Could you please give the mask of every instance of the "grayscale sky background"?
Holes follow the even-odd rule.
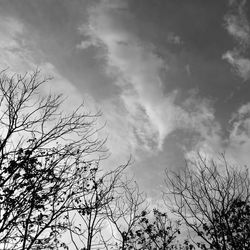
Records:
[[[192,158],[197,151],[209,157],[217,157],[218,153],[225,151],[227,158],[243,166],[250,162],[250,25],[250,1],[224,0],[69,0],[0,0],[0,68],[4,69],[8,67],[9,71],[21,73],[32,71],[37,67],[41,69],[43,75],[51,75],[55,78],[42,91],[62,93],[68,97],[65,111],[71,111],[84,99],[89,110],[102,109],[103,115],[99,123],[107,122],[106,127],[100,132],[100,136],[108,136],[107,146],[111,154],[105,165],[118,165],[125,162],[131,153],[134,160],[131,170],[142,187],[152,195],[156,194],[163,184],[163,173],[166,168],[176,170],[185,166],[184,160]]]

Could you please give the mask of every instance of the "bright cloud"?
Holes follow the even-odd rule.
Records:
[[[80,43],[77,48],[85,49],[91,46],[97,46],[103,48],[106,61],[106,72],[116,77],[116,84],[122,88],[122,92],[119,98],[121,104],[125,109],[119,115],[115,109],[107,109],[103,106],[104,113],[109,117],[108,121],[118,122],[122,116],[124,126],[120,130],[117,136],[120,136],[120,144],[124,143],[124,134],[121,130],[127,131],[126,142],[130,141],[132,150],[142,149],[150,152],[154,152],[162,149],[165,138],[172,132],[177,129],[193,129],[200,133],[202,138],[208,138],[207,134],[211,133],[211,127],[217,128],[214,121],[213,109],[210,108],[210,103],[199,100],[193,95],[184,103],[182,107],[175,104],[177,91],[174,91],[167,94],[163,93],[160,71],[165,70],[169,67],[165,61],[155,54],[152,46],[142,43],[130,29],[124,25],[124,21],[128,23],[129,14],[127,11],[125,3],[121,1],[103,1],[98,4],[89,10],[89,23],[82,26],[79,30],[87,39]],[[180,42],[180,38],[172,35],[175,42]],[[119,18],[116,16],[119,12]]]
[[[53,76],[53,79],[43,91],[47,93],[52,92],[62,93],[67,96],[65,110],[70,110],[84,99],[87,107],[93,111],[97,111],[98,107],[104,112],[104,117],[107,121],[108,141],[107,145],[110,149],[115,159],[127,159],[131,152],[136,158],[141,152],[156,153],[162,149],[166,137],[177,129],[196,131],[200,135],[200,139],[195,148],[202,146],[209,148],[216,144],[220,126],[215,122],[214,111],[209,101],[197,98],[197,95],[192,95],[180,105],[176,104],[177,89],[168,93],[163,93],[163,84],[159,74],[163,70],[167,71],[170,65],[154,52],[154,47],[141,41],[125,23],[128,23],[131,16],[124,1],[113,1],[105,0],[89,9],[89,22],[78,28],[85,39],[77,45],[77,49],[87,49],[91,46],[101,48],[106,62],[105,69],[106,73],[116,79],[114,83],[122,89],[120,95],[97,104],[90,96],[79,93],[77,89],[70,81],[60,74],[55,66],[46,60],[43,54],[33,41],[28,41],[29,34],[23,23],[13,18],[3,18],[0,31],[4,39],[0,45],[3,59],[4,67],[10,67],[15,72],[23,73],[31,70],[38,66],[44,75]],[[168,38],[174,43],[182,42],[180,37],[171,32]],[[39,63],[35,59],[39,54]]]
[[[25,32],[25,27],[20,21],[10,17],[0,17],[0,34],[1,38],[0,45],[0,64],[1,70],[9,68],[8,73],[14,72],[13,73],[19,72],[20,73],[24,73],[28,71],[32,68],[35,68],[32,62],[27,40],[25,40],[23,36]]]
[[[199,3],[192,3],[192,8],[186,9],[186,3],[162,1],[156,4],[146,0],[142,9],[140,1],[112,0],[101,0],[67,5],[61,2],[55,14],[51,3],[39,1],[34,5],[29,0],[25,5],[9,4],[2,12],[0,19],[0,69],[10,68],[11,73],[22,73],[29,72],[38,67],[41,71],[41,76],[52,76],[53,78],[42,91],[45,95],[51,92],[62,93],[67,99],[63,110],[70,111],[84,100],[86,107],[92,111],[101,110],[103,114],[97,127],[101,127],[106,122],[105,128],[100,132],[100,136],[107,137],[107,146],[110,150],[111,156],[105,165],[114,166],[127,160],[131,153],[137,160],[136,168],[142,166],[147,170],[152,167],[151,159],[157,168],[147,172],[150,180],[153,171],[161,178],[160,170],[171,165],[177,168],[183,159],[183,151],[188,159],[198,152],[213,158],[221,151],[245,164],[249,158],[249,106],[247,93],[250,86],[234,84],[240,82],[230,74],[224,64],[229,63],[234,72],[245,81],[250,80],[250,59],[247,54],[250,44],[250,26],[246,10],[248,2],[244,0],[229,0],[229,11],[223,18],[224,4],[208,1],[205,12]],[[223,28],[235,43],[230,50],[231,39],[224,36]],[[235,112],[228,124],[227,120],[233,110]],[[218,56],[224,48],[223,61]],[[214,25],[224,21],[224,26]],[[39,12],[40,18],[36,18]],[[241,107],[242,103],[247,103]],[[220,125],[217,118],[221,121]]]

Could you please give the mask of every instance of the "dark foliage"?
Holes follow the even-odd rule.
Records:
[[[198,161],[190,162],[187,166],[184,172],[171,174],[167,172],[167,179],[168,191],[166,194],[166,203],[172,210],[175,214],[181,217],[193,236],[193,241],[197,243],[198,248],[204,249],[225,250],[242,250],[249,249],[250,237],[250,205],[249,201],[250,195],[250,183],[249,174],[247,169],[238,169],[229,166],[223,154],[219,162],[209,161],[198,155]]]
[[[128,238],[127,245],[127,249],[138,249],[157,250],[184,249],[194,249],[193,245],[186,241],[180,244],[177,238],[180,233],[180,222],[171,220],[166,213],[161,212],[157,209],[153,209],[153,217],[148,213],[146,211],[142,211],[140,220],[137,225],[136,229],[132,230],[127,236]]]
[[[250,249],[250,204],[248,201],[244,201],[238,198],[233,201],[222,213],[215,212],[212,224],[208,222],[203,224],[203,230],[199,233],[204,233],[210,240],[211,238],[211,243],[210,248],[215,249],[238,249],[245,250]]]
[[[10,78],[2,73],[0,80],[0,127],[1,131],[0,142],[0,249],[53,249],[57,246],[66,247],[63,243],[59,243],[59,237],[65,227],[65,213],[73,209],[72,204],[83,177],[89,175],[88,169],[93,165],[93,160],[86,160],[88,155],[97,152],[101,149],[102,142],[93,138],[94,133],[93,124],[96,117],[82,111],[82,106],[69,115],[65,115],[59,111],[62,100],[61,96],[44,96],[39,95],[39,88],[48,80],[40,80],[38,71],[28,76],[14,76]]]

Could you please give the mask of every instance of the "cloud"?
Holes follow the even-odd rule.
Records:
[[[22,73],[26,72],[32,68],[34,68],[34,64],[32,63],[29,46],[28,45],[28,41],[24,39],[25,29],[24,25],[18,20],[12,17],[8,17],[2,16],[0,19],[0,34],[1,38],[0,45],[0,66],[1,70],[8,68],[8,73],[15,73],[17,72]]]
[[[90,96],[81,94],[73,84],[61,74],[54,64],[50,62],[32,38],[31,33],[20,20],[10,17],[1,18],[0,33],[4,39],[0,47],[2,57],[5,67],[10,67],[12,71],[21,73],[30,71],[38,66],[43,74],[55,77],[44,90],[44,93],[53,92],[62,93],[67,96],[65,110],[70,111],[84,99],[88,109],[95,110],[99,109],[103,110],[103,120],[107,121],[106,129],[107,133],[103,132],[104,136],[108,134],[108,140],[107,144],[116,160],[127,159],[130,153],[134,154],[139,159],[141,153],[151,155],[163,150],[164,143],[167,136],[179,129],[196,131],[200,136],[199,143],[213,139],[219,128],[215,121],[214,111],[210,102],[197,98],[197,95],[192,95],[180,105],[176,104],[178,93],[177,89],[166,94],[163,89],[163,83],[160,75],[160,71],[166,71],[172,66],[154,52],[154,46],[141,41],[131,28],[133,18],[126,5],[125,1],[111,1],[105,0],[89,8],[89,22],[78,29],[84,38],[76,47],[85,50],[92,46],[97,47],[101,50],[106,63],[102,66],[108,75],[115,79],[115,83],[121,90],[120,94],[109,99],[96,102]],[[169,42],[178,43],[183,41],[172,32],[169,36]]]
[[[232,128],[230,132],[230,137],[229,137],[232,144],[243,144],[249,141],[250,137],[250,103],[249,103],[240,107],[240,109],[236,112],[238,113],[233,114],[232,118],[230,121],[231,125],[232,123]]]
[[[235,50],[236,51],[227,51],[222,57],[222,59],[224,59],[228,61],[233,67],[233,68],[238,75],[245,80],[245,81],[249,79],[250,75],[250,59],[242,57],[239,52]]]
[[[208,159],[218,159],[219,153],[225,153],[226,158],[228,162],[231,166],[236,166],[240,168],[245,166],[249,166],[250,158],[249,152],[250,144],[250,103],[247,103],[239,107],[237,111],[233,113],[229,122],[230,127],[228,131],[228,135],[226,138],[221,136],[219,126],[217,129],[213,129],[210,134],[204,133],[208,135],[201,140],[197,143],[194,149],[186,152],[186,158],[194,160],[197,159],[197,152]]]
[[[242,0],[239,4],[238,1],[230,1],[229,4],[231,8],[236,9],[236,12],[230,13],[225,16],[225,27],[228,32],[237,42],[237,46],[232,50],[228,51],[224,54],[223,54],[222,58],[228,61],[233,67],[233,68],[238,75],[245,80],[245,81],[249,79],[250,75],[250,60],[244,56],[244,52],[248,49],[250,42],[250,27],[249,22],[246,15],[245,8],[246,1]]]
[[[80,33],[84,36],[84,41],[77,45],[78,48],[86,49],[90,46],[96,46],[103,50],[103,55],[106,61],[105,68],[107,74],[112,75],[115,79],[115,84],[121,88],[121,93],[117,98],[117,102],[120,106],[119,112],[109,107],[106,111],[103,105],[103,110],[111,121],[115,122],[114,119],[123,120],[123,128],[116,132],[121,135],[118,143],[124,143],[124,134],[126,130],[127,135],[125,143],[131,143],[131,150],[142,150],[153,153],[162,150],[165,138],[170,134],[177,129],[196,130],[201,134],[209,133],[209,128],[214,121],[213,109],[210,109],[210,104],[197,99],[196,96],[192,96],[181,106],[176,104],[177,90],[164,94],[162,80],[159,73],[163,70],[167,70],[170,66],[161,57],[154,53],[153,46],[143,43],[134,33],[131,28],[133,18],[127,8],[125,1],[111,1],[105,0],[89,9],[89,17],[88,24],[85,24],[79,28]],[[179,37],[172,35],[172,42],[178,43],[181,41]]]
[[[73,109],[76,108],[83,103],[83,99],[85,105],[90,112],[91,110],[93,114],[94,113],[98,110],[97,109],[95,102],[88,94],[81,94],[75,86],[71,82],[61,75],[53,64],[49,62],[45,62],[39,65],[39,69],[41,72],[42,76],[49,77],[51,77],[51,80],[46,84],[42,86],[42,94],[47,95],[52,93],[63,94],[64,100],[62,109],[63,108],[64,112],[72,112]]]
[[[150,145],[156,145],[160,147],[165,136],[168,132],[167,123],[163,126],[164,116],[160,117],[162,115],[160,110],[164,104],[162,103],[163,97],[162,91],[160,87],[159,71],[164,67],[164,62],[149,50],[140,45],[135,37],[126,29],[122,25],[121,20],[115,20],[115,13],[126,7],[121,1],[103,1],[90,10],[90,17],[87,32],[85,25],[81,30],[82,34],[89,36],[89,41],[84,41],[84,44],[89,44],[103,46],[106,51],[105,57],[107,62],[106,68],[107,74],[113,75],[117,78],[116,82],[123,90],[120,97],[127,112],[127,119],[138,140],[145,149],[151,149]],[[126,12],[122,15],[126,19]]]
[[[190,98],[186,101],[186,106],[189,107],[189,116],[188,123],[184,125],[185,127],[196,128],[193,130],[199,133],[194,144],[190,147],[183,148],[185,155],[185,159],[196,159],[198,151],[202,155],[208,158],[213,159],[219,152],[223,152],[222,140],[221,133],[221,128],[220,124],[216,121],[214,113],[216,111],[213,109],[211,101],[204,99],[200,99],[195,92],[194,96]]]
[[[245,8],[246,0],[241,0],[238,4],[237,1],[230,2],[230,6],[236,8],[236,13],[234,14],[227,14],[225,17],[226,24],[225,26],[229,34],[232,35],[235,40],[242,46],[246,46],[249,44],[250,40],[250,29],[248,20],[245,12]],[[232,6],[236,4],[236,7]]]
[[[250,143],[250,103],[247,103],[243,105],[232,115],[230,122],[231,127],[228,141],[227,146],[227,150],[228,152],[239,164],[244,165],[249,165],[250,159],[249,153]]]
[[[32,39],[32,31],[27,30],[26,26],[18,19],[12,16],[0,16],[0,34],[1,38],[0,45],[0,70],[7,69],[6,73],[11,76],[16,73],[23,74],[32,72],[38,68],[41,72],[41,78],[48,76],[53,78],[42,89],[42,94],[57,93],[61,93],[68,97],[65,101],[65,105],[64,110],[71,111],[82,102],[83,96],[79,93],[72,83],[63,77],[58,71],[52,63],[45,60],[45,56]],[[92,100],[88,102],[90,107],[94,105]],[[87,101],[91,99],[86,96]]]
[[[2,17],[1,20],[0,27],[1,33],[3,36],[1,39],[0,43],[0,47],[2,48],[11,49],[17,49],[19,46],[17,41],[18,37],[22,35],[23,31],[23,26],[21,23],[14,19],[9,17]]]
[[[81,42],[81,43],[76,45],[76,48],[81,49],[87,49],[91,46],[97,46],[95,47],[101,46],[100,42],[94,34],[94,30],[92,26],[90,25],[82,25],[79,29],[81,34],[85,34],[87,37],[87,39],[82,41]]]
[[[62,111],[62,114],[70,114],[83,103],[84,99],[85,108],[80,111],[86,114],[90,112],[94,115],[98,109],[96,103],[90,95],[80,93],[73,83],[72,83],[59,73],[58,69],[51,62],[47,61],[47,57],[42,52],[37,44],[31,39],[33,32],[27,30],[26,26],[19,20],[12,17],[0,17],[0,35],[2,38],[0,44],[0,69],[8,69],[4,72],[10,76],[18,74],[27,75],[27,79],[30,73],[32,74],[37,68],[40,72],[40,75],[38,76],[37,81],[45,79],[48,77],[52,79],[41,85],[39,89],[39,96],[47,96],[50,94],[62,94],[63,101],[58,111]],[[34,105],[38,105],[37,96],[34,96],[35,100],[30,100],[30,105],[22,112],[29,112],[29,107],[32,109]],[[54,121],[47,121],[45,130],[49,131],[49,129],[53,126]],[[93,132],[103,125],[100,120],[100,124],[94,124],[92,128]],[[92,135],[93,139],[99,138],[99,133],[98,132]],[[94,157],[93,153],[90,157]],[[89,120],[86,117],[86,122]],[[15,136],[12,140],[15,141]],[[39,60],[35,59],[39,57]]]
[[[168,41],[171,43],[178,45],[182,44],[182,40],[181,40],[180,36],[175,35],[174,33],[170,32],[167,37]]]

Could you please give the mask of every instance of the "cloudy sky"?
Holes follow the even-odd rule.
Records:
[[[158,190],[162,182],[164,169],[176,169],[184,167],[184,160],[191,157],[198,151],[210,156],[225,152],[228,158],[233,159],[241,165],[250,163],[250,28],[250,1],[222,0],[88,0],[0,0],[0,69],[8,68],[10,72],[24,73],[39,67],[44,75],[50,75],[54,77],[45,90],[63,93],[68,97],[68,112],[84,99],[89,110],[101,109],[103,113],[102,121],[107,123],[101,134],[108,137],[107,145],[111,154],[108,163],[120,165],[132,154],[134,161],[131,170],[141,185],[152,194]]]

